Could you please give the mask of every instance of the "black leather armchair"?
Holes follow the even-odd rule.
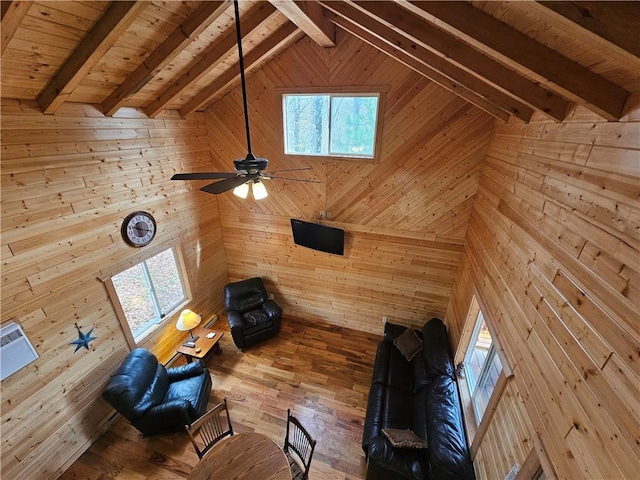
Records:
[[[185,365],[166,369],[150,351],[139,348],[130,352],[121,365],[111,377],[101,396],[128,420],[145,436],[184,430],[184,426],[190,424],[205,413],[212,386],[211,378],[207,369],[199,361]]]
[[[256,277],[228,284],[224,287],[225,299],[225,307],[227,311],[227,317],[234,342],[239,349],[251,346],[277,335],[280,331],[282,310],[274,301],[269,299],[262,278]]]

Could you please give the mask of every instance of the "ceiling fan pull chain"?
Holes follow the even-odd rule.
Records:
[[[247,151],[248,149],[247,159],[253,159],[255,158],[252,153],[248,111],[248,106],[246,90],[242,44],[239,9],[238,4],[238,0],[234,0],[234,4],[235,18],[237,38],[239,61],[242,92],[244,111],[246,135],[247,139]]]

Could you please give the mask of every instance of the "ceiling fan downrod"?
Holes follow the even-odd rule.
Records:
[[[246,87],[242,46],[242,41],[238,0],[234,0],[234,8],[237,39],[240,73],[244,112],[246,136],[247,140],[247,148],[248,152],[245,161],[256,160],[252,153],[251,142],[250,128]]]

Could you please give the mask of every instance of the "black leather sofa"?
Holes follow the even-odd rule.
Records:
[[[377,350],[365,421],[362,445],[367,458],[367,480],[423,479],[436,480],[473,480],[475,476],[468,449],[450,345],[445,326],[440,319],[432,319],[416,332],[422,340],[422,350],[409,362],[392,342],[407,329],[387,322],[384,337]],[[387,428],[410,429],[429,444],[427,449],[394,448],[382,431]]]
[[[165,368],[150,351],[138,348],[128,354],[121,365],[111,377],[102,394],[103,398],[145,436],[184,430],[185,425],[190,424],[205,413],[212,388],[212,382],[208,370],[199,362],[193,362],[182,366]]]
[[[260,277],[254,277],[225,285],[224,290],[225,307],[232,337],[237,348],[242,349],[256,344],[275,336],[279,333],[281,325],[282,310],[274,301],[269,299],[264,283]]]

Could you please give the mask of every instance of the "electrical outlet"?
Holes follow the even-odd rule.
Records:
[[[388,317],[386,316],[382,316],[382,323],[385,324],[387,323],[388,319]]]
[[[331,212],[328,212],[327,210],[326,214],[326,218],[329,220],[331,220],[332,216]]]
[[[325,213],[324,211],[320,211],[319,214],[319,219],[321,219],[321,220],[325,218]]]

